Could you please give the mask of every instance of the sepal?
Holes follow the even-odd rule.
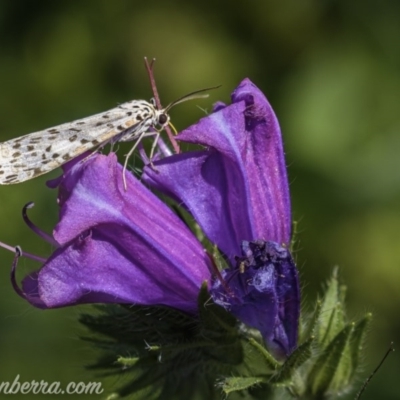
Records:
[[[98,306],[99,315],[82,315],[81,322],[97,335],[86,339],[107,353],[89,368],[101,372],[103,376],[118,376],[122,386],[112,394],[113,398],[121,398],[134,394],[134,399],[173,399],[178,398],[193,399],[198,398],[219,399],[229,395],[229,399],[271,399],[279,393],[286,398],[316,400],[332,398],[348,390],[356,374],[366,331],[372,316],[368,314],[357,322],[349,322],[346,316],[344,302],[345,288],[339,284],[336,269],[322,299],[318,300],[313,314],[308,316],[308,321],[302,321],[301,343],[284,361],[278,360],[269,352],[259,331],[244,325],[223,308],[213,302],[204,282],[198,297],[198,313],[194,316],[166,307],[121,306],[117,305]]]
[[[134,394],[136,399],[173,399],[178,398],[193,399],[200,394],[200,398],[220,399],[221,390],[214,385],[221,376],[242,375],[244,370],[243,336],[236,319],[222,308],[213,303],[204,283],[198,298],[199,311],[197,316],[189,315],[177,310],[165,307],[150,307],[117,305],[97,306],[99,313],[95,315],[88,314],[82,315],[80,320],[94,335],[82,338],[92,343],[106,353],[88,368],[101,372],[102,376],[119,376],[120,387],[112,394],[113,398],[122,398]]]
[[[335,268],[322,300],[318,300],[315,310],[305,330],[308,334],[315,334],[316,337],[312,360],[306,364],[308,368],[304,371],[304,380],[306,384],[303,388],[297,387],[296,391],[301,393],[306,399],[323,399],[333,397],[350,390],[359,365],[361,350],[372,315],[368,313],[357,322],[349,322],[346,314],[344,301],[347,287],[339,284],[337,267]]]

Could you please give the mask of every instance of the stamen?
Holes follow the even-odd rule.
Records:
[[[151,88],[154,96],[154,100],[156,105],[158,109],[162,109],[155,81],[153,71],[153,66],[156,60],[154,57],[149,65],[149,63],[147,57],[144,57],[145,65],[150,81]]]
[[[28,295],[19,287],[17,282],[16,279],[16,270],[18,263],[19,258],[23,255],[22,250],[18,245],[14,249],[15,254],[10,275],[10,279],[13,287],[15,291],[19,296],[40,308],[43,308],[43,302],[37,297]],[[25,257],[28,254],[24,254]]]
[[[145,165],[149,163],[150,161],[147,155],[142,143],[141,142],[138,146],[138,151],[141,159]]]
[[[6,249],[7,250],[12,251],[10,252],[15,252],[15,247],[10,246],[2,242],[0,242],[0,247],[2,247]]]
[[[47,261],[46,259],[36,255],[29,253],[22,253],[20,246],[15,247],[11,246],[8,245],[2,242],[0,242],[0,247],[5,248],[5,249],[14,253],[17,251],[16,248],[18,249],[19,257],[23,256],[25,257],[41,263],[45,263]]]
[[[147,155],[142,143],[139,143],[138,148],[139,154],[142,160],[145,165],[152,164],[151,161],[156,161],[165,157],[169,157],[173,154],[171,150],[166,144],[162,137],[160,136],[157,141],[157,150],[153,155],[152,159],[150,159]]]
[[[162,138],[161,137],[158,139],[157,146],[158,148],[164,157],[167,157],[172,155],[172,153],[170,149],[166,144]]]
[[[149,65],[149,63],[146,56],[145,58],[144,58],[145,62],[145,66],[149,77],[152,90],[154,97],[158,110],[161,110],[162,108],[155,81],[153,70],[153,66],[155,61],[154,57]],[[179,145],[175,139],[169,127],[170,126],[165,126],[164,128],[172,145],[174,149],[175,153],[179,154],[180,153],[180,149]]]
[[[10,277],[12,285],[17,294],[21,297],[25,299],[26,298],[23,292],[18,285],[16,281],[16,270],[18,263],[19,258],[22,256],[22,249],[18,246],[17,246],[13,249],[15,253],[14,259],[12,265]]]
[[[34,202],[29,202],[23,207],[22,214],[23,218],[25,222],[28,226],[30,228],[39,236],[52,245],[59,248],[59,244],[54,240],[54,238],[39,228],[34,224],[32,222],[29,218],[27,214],[27,209],[33,208],[34,206]]]

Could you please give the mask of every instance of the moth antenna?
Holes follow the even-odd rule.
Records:
[[[174,101],[165,107],[163,111],[167,113],[171,108],[180,103],[188,101],[194,99],[202,98],[206,98],[210,95],[208,94],[201,94],[201,93],[219,88],[222,85],[218,85],[218,86],[211,87],[194,91]]]

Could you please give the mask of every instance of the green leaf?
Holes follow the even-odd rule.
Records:
[[[205,287],[199,302],[201,310],[201,317],[187,315],[177,310],[161,307],[126,306],[114,305],[98,307],[99,313],[92,315],[82,315],[81,321],[95,336],[87,340],[106,351],[90,369],[103,370],[105,375],[117,375],[119,387],[115,392],[122,398],[134,394],[135,399],[175,399],[178,395],[186,400],[198,398],[217,399],[221,396],[214,384],[222,376],[243,375],[243,347],[241,333],[237,326],[237,320],[220,307],[211,302]]]
[[[345,327],[329,344],[315,362],[309,374],[307,388],[310,393],[318,398],[326,394],[334,378],[340,363],[343,361],[344,351],[353,330],[353,323]],[[345,361],[342,368],[347,369],[347,363]]]
[[[372,319],[372,314],[368,312],[365,317],[358,321],[354,328],[353,332],[350,339],[350,354],[352,362],[353,368],[352,375],[351,373],[350,380],[354,375],[359,365],[360,358],[360,354],[362,350],[367,330]]]
[[[295,245],[297,240],[298,232],[298,221],[293,220],[292,223],[292,235],[289,248],[290,252],[293,254],[295,253]]]
[[[308,340],[311,336],[315,336],[316,333],[319,325],[320,315],[321,314],[322,302],[321,300],[317,300],[316,305],[314,311],[311,316],[307,316],[309,317],[308,322],[306,318],[303,318],[306,320],[301,322],[303,322],[303,327],[304,327],[300,334],[300,339],[303,341]]]
[[[136,365],[139,361],[140,359],[137,357],[119,357],[117,360],[117,362],[125,367],[130,367]]]
[[[366,329],[373,315],[368,314],[356,324],[352,324],[353,328],[350,335],[349,339],[343,352],[341,361],[336,371],[330,387],[330,391],[335,393],[342,391],[351,384],[352,379],[356,372],[359,362],[360,356],[360,352],[362,348],[362,343],[365,335]]]
[[[262,357],[263,361],[266,363],[267,367],[270,371],[276,371],[280,365],[275,359],[268,351],[267,349],[256,340],[253,338],[248,338],[248,341],[251,346],[253,346]]]
[[[221,387],[225,394],[228,394],[237,391],[241,391],[246,390],[254,386],[266,383],[264,378],[256,377],[229,377],[231,378],[226,378],[221,382]]]
[[[354,332],[355,323],[352,323],[348,326],[352,326],[350,331],[344,347],[340,355],[340,359],[335,370],[332,370],[332,379],[328,391],[332,393],[338,393],[343,392],[345,388],[349,386],[350,379],[353,373],[353,364],[351,356],[351,349],[350,344],[352,335]]]
[[[117,394],[119,393],[113,393],[109,395],[108,395],[105,400],[116,400],[120,398],[121,397]]]
[[[271,383],[275,384],[280,383],[290,383],[293,376],[301,365],[310,359],[312,352],[312,345],[315,337],[312,337],[304,343],[303,343],[294,351],[292,353],[282,366],[276,375],[271,379]]]
[[[335,268],[322,301],[316,332],[318,341],[321,347],[325,348],[338,333],[344,328],[346,321],[343,302],[345,294],[345,286],[339,286],[338,279],[338,269]]]

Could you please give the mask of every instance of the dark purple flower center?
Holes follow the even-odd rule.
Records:
[[[271,241],[256,240],[256,241],[242,241],[242,256],[235,257],[236,265],[223,271],[222,276],[224,280],[224,285],[219,281],[215,281],[211,289],[214,301],[230,311],[246,324],[260,330],[269,348],[277,358],[284,358],[296,347],[297,337],[299,309],[299,291],[296,267],[287,248]]]

